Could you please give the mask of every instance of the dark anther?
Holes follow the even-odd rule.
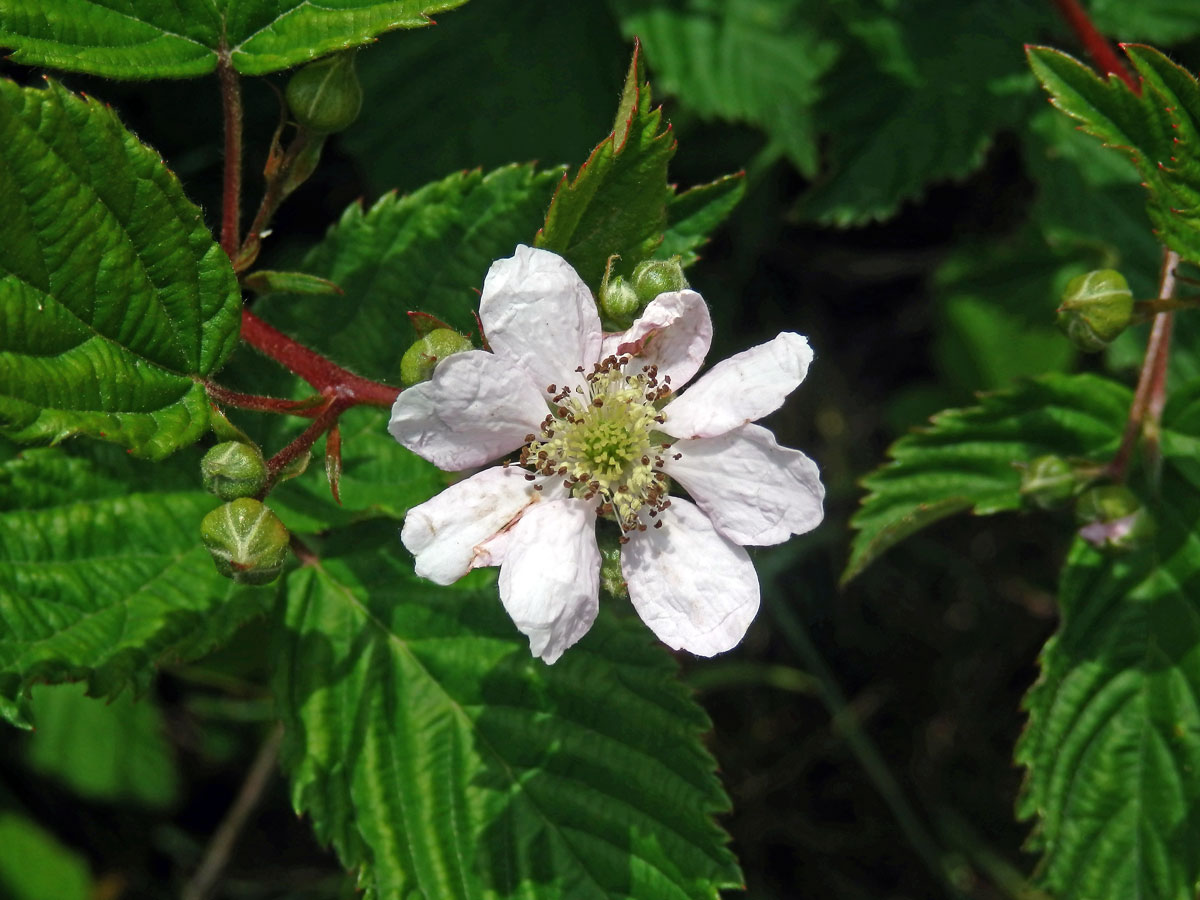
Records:
[[[524,477],[526,481],[534,481],[536,477],[535,475],[531,474],[526,474]]]

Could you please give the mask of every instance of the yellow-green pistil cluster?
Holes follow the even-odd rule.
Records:
[[[655,429],[666,421],[659,407],[670,393],[669,376],[659,379],[656,365],[645,366],[640,373],[626,374],[629,356],[611,356],[594,366],[593,372],[585,376],[586,388],[547,386],[552,411],[541,425],[541,435],[527,434],[528,445],[521,451],[520,464],[546,476],[560,475],[575,498],[598,501],[597,513],[615,518],[623,532],[647,529],[639,514],[645,508],[652,519],[670,505],[667,477],[662,473],[663,453],[671,447]]]

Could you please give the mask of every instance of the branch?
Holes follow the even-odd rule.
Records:
[[[219,52],[217,70],[220,83],[224,124],[224,160],[222,206],[221,247],[232,260],[237,253],[239,248],[242,137],[243,115],[238,78],[223,42]]]
[[[1140,434],[1147,436],[1147,457],[1153,472],[1159,460],[1158,428],[1166,396],[1166,377],[1174,312],[1165,311],[1156,314],[1153,320],[1144,360],[1120,446],[1108,468],[1108,473],[1114,481],[1121,482],[1126,476],[1133,449]],[[1170,299],[1176,288],[1176,269],[1179,263],[1179,255],[1172,250],[1164,250],[1163,264],[1160,273],[1159,298]]]
[[[205,900],[214,888],[231,856],[238,836],[261,797],[274,771],[284,733],[283,724],[277,724],[263,743],[232,805],[213,836],[201,864],[181,892],[181,900]]]

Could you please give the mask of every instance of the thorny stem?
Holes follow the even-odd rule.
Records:
[[[1052,0],[1060,15],[1075,34],[1095,63],[1103,72],[1117,74],[1136,95],[1141,93],[1141,83],[1126,66],[1107,39],[1097,30],[1086,12],[1077,0]]]
[[[221,92],[224,123],[224,155],[221,242],[222,249],[233,259],[237,253],[240,243],[239,231],[240,217],[241,163],[243,117],[239,82],[226,48],[222,43],[219,53],[217,69]]]
[[[231,856],[238,836],[264,792],[275,769],[284,732],[282,724],[277,724],[264,741],[231,807],[215,832],[202,862],[181,893],[182,900],[203,900],[211,894]]]
[[[1137,438],[1143,434],[1146,439],[1146,456],[1151,472],[1157,471],[1159,460],[1158,431],[1166,395],[1166,380],[1173,312],[1165,311],[1156,314],[1153,320],[1145,356],[1121,443],[1107,471],[1113,480],[1119,482],[1124,480]],[[1176,287],[1176,269],[1179,263],[1179,254],[1165,249],[1160,278],[1159,298],[1172,298]]]
[[[267,460],[268,477],[259,497],[265,496],[274,486],[283,470],[296,459],[308,451],[317,440],[327,431],[336,426],[338,418],[350,404],[343,400],[331,400],[321,408],[319,414],[309,426],[295,439]]]
[[[313,418],[313,422],[291,443],[268,460],[269,477],[264,496],[287,465],[307,451],[320,436],[337,425],[338,418],[346,409],[362,404],[390,408],[399,393],[395,388],[358,376],[267,324],[244,307],[242,311],[241,338],[312,385],[321,397],[314,401],[292,401],[237,392],[206,382],[206,390],[216,402],[267,412],[287,413]],[[247,256],[248,248],[254,248],[268,219],[289,191],[288,171],[275,172],[244,246],[239,237],[243,113],[239,84],[226,48],[222,45],[218,61],[225,139],[222,209],[221,245],[235,267],[247,268],[254,256]],[[311,139],[302,137],[293,144],[285,158],[292,163],[312,144]]]
[[[297,415],[311,418],[319,414],[324,405],[320,395],[310,398],[301,400],[292,400],[261,395],[249,394],[228,389],[213,382],[204,382],[205,390],[211,398],[226,406],[255,411]]]

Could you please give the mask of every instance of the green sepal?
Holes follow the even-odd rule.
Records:
[[[342,287],[327,279],[301,272],[286,272],[267,270],[257,270],[243,278],[242,283],[244,287],[259,294],[278,293],[319,296],[339,295],[343,293]]]

